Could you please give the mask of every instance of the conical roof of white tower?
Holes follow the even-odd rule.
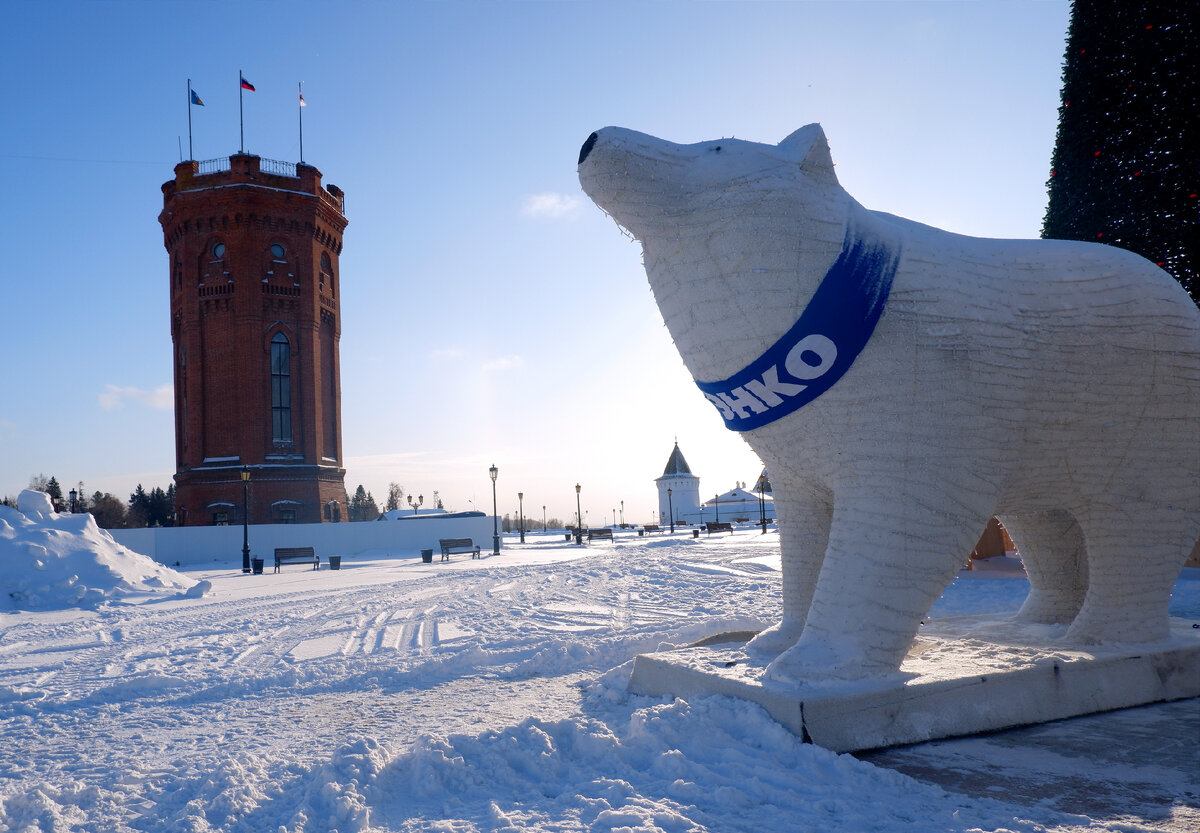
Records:
[[[663,476],[683,475],[688,476],[693,476],[691,471],[676,442],[673,450],[664,469]]]

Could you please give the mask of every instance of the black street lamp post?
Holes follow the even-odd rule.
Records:
[[[543,531],[545,534],[547,530],[546,515],[546,507],[547,506],[543,505]]]
[[[762,535],[766,533],[767,529],[765,514],[764,486],[763,481],[763,477],[759,479],[758,486],[760,509],[760,522],[762,531]]]
[[[243,466],[241,470],[240,475],[243,485],[243,524],[242,573],[247,574],[251,573],[250,554],[250,550],[248,544],[248,485],[250,478],[250,470],[247,466]]]
[[[668,488],[669,509],[670,519],[670,530],[673,535],[675,531],[672,495],[672,489]]]
[[[519,506],[519,514],[520,536],[520,543],[525,543],[525,536],[523,512],[523,492],[518,492]]]
[[[575,489],[577,496],[577,515],[576,538],[576,545],[582,545],[582,530],[583,518],[580,506],[580,499],[581,485],[577,483]]]
[[[719,523],[719,495],[714,495],[714,509],[715,517],[714,519],[716,523]]]
[[[496,489],[496,482],[498,474],[498,468],[493,464],[489,469],[489,473],[493,486],[493,555],[499,555],[500,550],[500,538],[498,529]]]
[[[407,502],[413,510],[414,516],[419,514],[419,508],[423,503],[423,495],[418,495],[416,502],[411,494],[406,496]]]

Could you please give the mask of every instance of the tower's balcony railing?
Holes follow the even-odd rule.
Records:
[[[246,177],[260,173],[268,176],[299,180],[296,184],[276,182],[275,186],[290,190],[295,189],[318,196],[321,200],[343,216],[345,211],[344,193],[334,185],[322,187],[320,171],[310,165],[263,158],[243,153],[219,158],[199,161],[191,160],[178,163],[175,168],[176,180],[163,186],[164,198],[169,200],[175,193],[240,182]],[[211,175],[212,180],[200,180]]]
[[[268,159],[259,157],[259,170],[264,173],[287,177],[298,178],[297,163]],[[196,162],[196,174],[201,176],[230,171],[231,167],[231,157],[223,157],[215,159],[205,160]]]

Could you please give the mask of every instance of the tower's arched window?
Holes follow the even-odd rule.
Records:
[[[290,343],[285,335],[278,333],[272,338],[271,346],[272,435],[275,442],[292,442],[291,396],[290,377]]]
[[[333,270],[331,260],[327,252],[322,252],[320,263],[320,272],[319,274],[320,286],[322,290],[328,289],[331,296],[334,295]]]

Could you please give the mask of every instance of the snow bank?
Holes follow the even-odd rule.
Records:
[[[397,752],[369,738],[354,738],[293,782],[270,810],[259,808],[259,821],[287,831],[323,830],[479,833],[490,832],[628,831],[632,833],[732,833],[785,830],[858,833],[862,831],[967,830],[1039,831],[1043,827],[1014,818],[1011,807],[987,800],[968,802],[948,795],[942,788],[804,743],[750,703],[722,696],[666,703],[609,692],[592,691],[605,718],[583,716],[555,721],[531,718],[504,729],[473,734],[425,735]],[[627,704],[624,719],[603,701],[613,696]],[[194,820],[181,815],[179,829]]]
[[[208,582],[197,583],[184,576],[116,543],[107,531],[99,528],[90,514],[60,514],[53,511],[49,496],[41,492],[26,490],[19,496],[17,509],[0,505],[0,611],[25,610],[58,610],[75,607],[94,607],[102,603],[137,594],[202,595]]]

